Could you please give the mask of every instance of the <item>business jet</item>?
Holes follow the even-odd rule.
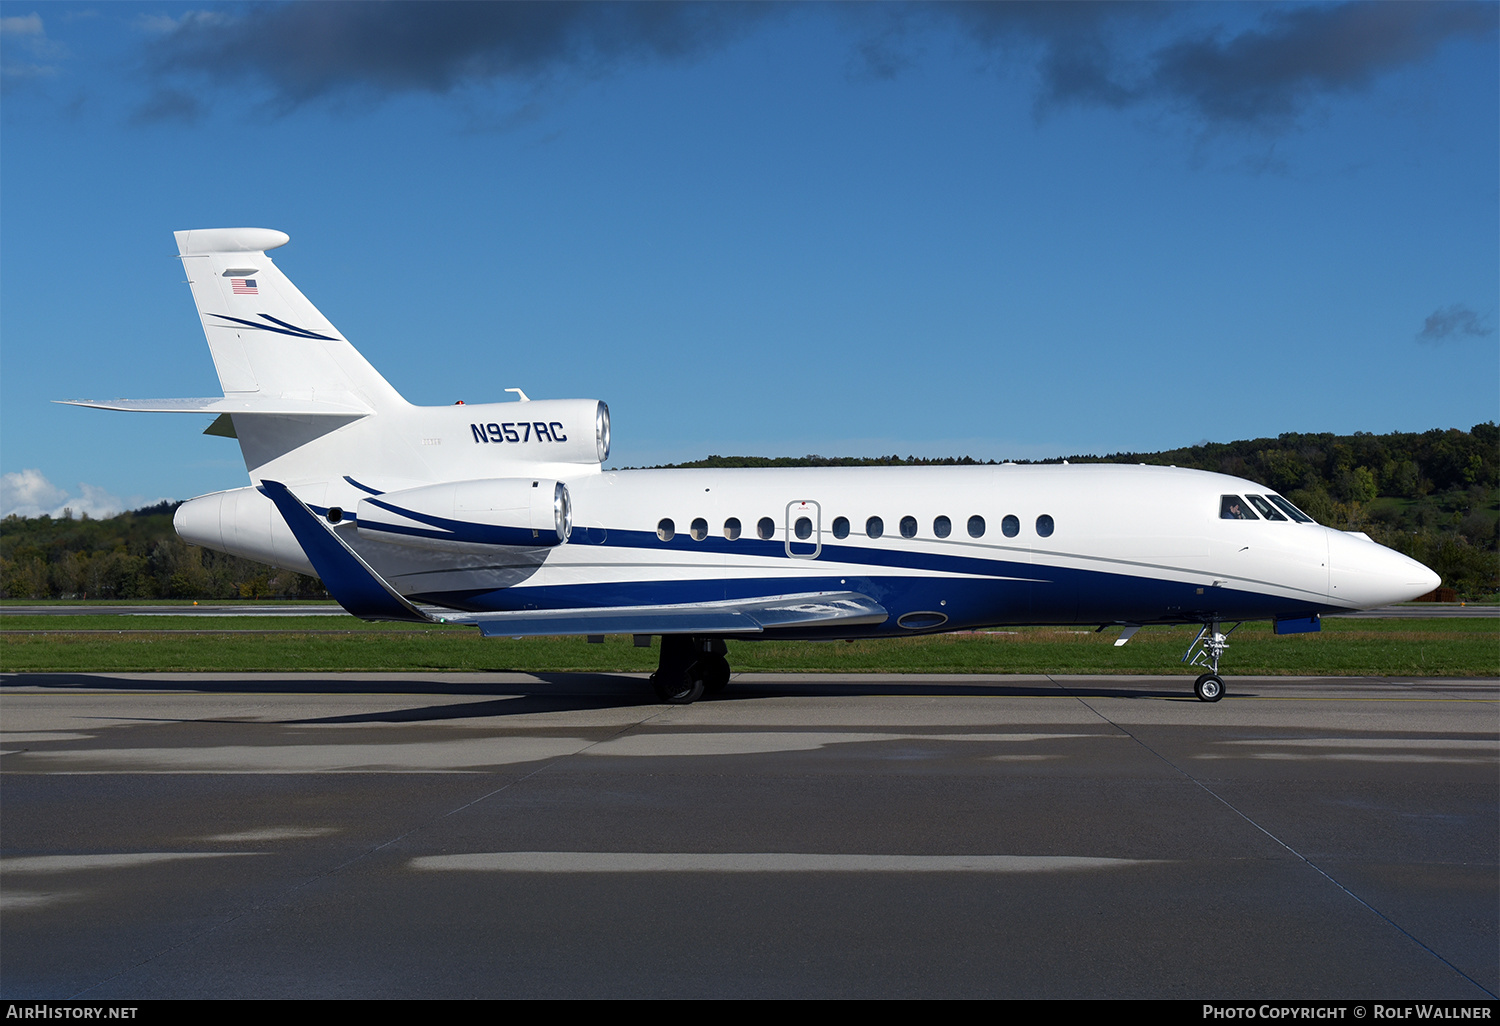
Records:
[[[1203,669],[1193,690],[1206,703],[1225,694],[1219,666],[1233,628],[1246,621],[1273,620],[1277,634],[1317,631],[1324,613],[1374,607],[1423,595],[1440,584],[1432,570],[1359,534],[1324,528],[1280,495],[1248,479],[1160,466],[1073,465],[603,471],[611,443],[608,406],[594,399],[532,399],[517,388],[515,401],[436,407],[410,405],[300,292],[266,254],[290,241],[282,231],[246,228],[179,231],[175,236],[224,395],[207,398],[67,402],[102,409],[215,415],[206,433],[237,438],[252,485],[193,498],[177,509],[174,528],[189,543],[317,576],[346,611],[367,619],[469,624],[488,637],[631,634],[639,646],[661,636],[653,687],[662,702],[685,705],[730,683],[725,639],[858,639],[1029,625],[1117,625],[1121,646],[1144,624],[1195,624],[1201,628],[1182,661]]]

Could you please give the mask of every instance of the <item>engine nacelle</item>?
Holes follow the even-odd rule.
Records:
[[[607,404],[591,399],[566,399],[484,404],[444,408],[441,413],[446,422],[454,421],[467,423],[467,434],[456,444],[469,453],[483,453],[485,459],[584,464],[605,462],[610,452],[610,420]]]
[[[359,536],[389,543],[428,547],[477,546],[546,547],[566,543],[571,530],[571,502],[566,485],[552,479],[504,478],[455,482],[425,486],[366,497],[359,502],[354,519]]]

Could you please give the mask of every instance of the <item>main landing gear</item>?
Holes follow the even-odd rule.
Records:
[[[732,673],[726,657],[727,648],[722,639],[682,635],[663,635],[658,668],[649,680],[659,699],[666,704],[689,704],[706,694],[718,694],[727,687]]]
[[[1215,619],[1204,625],[1182,658],[1182,662],[1205,667],[1208,671],[1199,676],[1194,683],[1194,693],[1201,702],[1218,702],[1225,694],[1225,684],[1218,671],[1220,658],[1228,645],[1227,638],[1241,624],[1237,623],[1226,632],[1221,631],[1221,623]]]

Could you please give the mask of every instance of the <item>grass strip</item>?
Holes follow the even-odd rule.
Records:
[[[285,619],[111,616],[77,617],[0,616],[0,669],[7,672],[498,671],[542,672],[583,671],[648,672],[655,668],[656,649],[636,649],[628,636],[609,636],[604,644],[589,644],[582,638],[483,639],[474,628],[365,623],[342,616]],[[1197,629],[1187,627],[1146,627],[1124,647],[1114,647],[1117,630],[1094,633],[1090,628],[1020,627],[1002,631],[839,642],[730,640],[729,658],[736,671],[811,672],[1137,674],[1197,674],[1178,662]],[[1494,676],[1500,673],[1500,619],[1447,619],[1329,619],[1318,633],[1275,637],[1269,623],[1247,623],[1232,635],[1222,668],[1234,675]]]

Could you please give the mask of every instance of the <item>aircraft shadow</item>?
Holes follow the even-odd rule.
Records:
[[[372,679],[355,673],[342,678],[285,676],[262,679],[143,680],[100,674],[64,673],[55,674],[11,673],[0,675],[0,691],[23,688],[211,694],[284,695],[447,696],[464,701],[431,703],[412,707],[278,721],[291,724],[415,723],[462,719],[498,719],[540,713],[653,707],[663,709],[644,679],[634,675],[587,672],[529,673],[526,681],[488,681],[476,673],[473,682],[412,678]],[[1056,684],[979,682],[866,680],[829,675],[829,680],[733,680],[724,693],[699,700],[717,704],[755,702],[779,698],[872,697],[969,697],[1082,699],[1093,698],[1195,701],[1187,678],[1165,678],[1145,684],[1137,678],[1113,684],[1107,677]],[[472,702],[475,696],[495,696],[493,701]],[[1242,697],[1248,694],[1242,687],[1232,692]]]

